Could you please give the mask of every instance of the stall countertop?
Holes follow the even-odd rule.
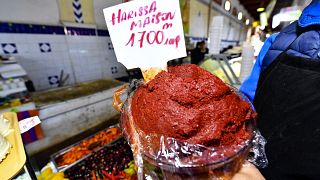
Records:
[[[73,86],[58,88],[46,91],[38,92],[32,94],[32,99],[38,107],[39,106],[44,106],[57,103],[63,102],[81,97],[87,96],[96,93],[122,85],[124,83],[116,80],[110,79],[103,79],[99,80],[83,83],[78,84]]]

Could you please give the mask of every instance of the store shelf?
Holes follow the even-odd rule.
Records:
[[[9,108],[0,110],[0,113],[11,112],[11,110],[14,110],[12,109],[19,111],[19,112],[21,111],[25,111],[33,109],[36,109],[36,107],[34,103],[32,102],[24,104],[23,104],[19,106]]]
[[[0,91],[0,97],[4,97],[14,94],[23,92],[27,91],[27,88],[25,87],[20,87],[22,88],[17,88],[8,90]]]
[[[10,143],[12,146],[7,156],[0,164],[0,178],[1,180],[10,179],[19,173],[25,164],[26,162],[26,157],[22,140],[19,127],[17,118],[16,113],[3,113],[4,117],[4,118],[8,119],[11,123],[10,129],[10,133],[6,136],[6,138]]]
[[[27,75],[26,71],[23,69],[21,65],[17,64],[2,64],[4,65],[0,66],[0,72],[1,76],[5,79],[13,78],[22,77]]]

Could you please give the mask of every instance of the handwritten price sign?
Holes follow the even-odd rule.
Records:
[[[28,131],[29,130],[37,125],[41,123],[41,122],[38,116],[33,116],[35,117],[32,117],[19,121],[19,125],[20,131],[21,134]]]
[[[160,67],[164,67],[169,59],[170,60],[186,56],[186,51],[182,24],[180,11],[179,0],[137,0],[104,9],[104,14],[113,45],[118,61],[125,65],[128,69],[140,67],[141,68]]]

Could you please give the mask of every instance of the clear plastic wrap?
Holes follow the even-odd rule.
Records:
[[[209,147],[197,144],[189,144],[170,137],[165,137],[158,134],[146,134],[135,125],[131,112],[131,100],[136,88],[144,82],[139,81],[135,81],[125,90],[123,89],[117,92],[120,94],[124,91],[128,92],[128,97],[125,103],[117,102],[113,105],[121,105],[121,120],[120,124],[123,130],[125,137],[129,140],[134,156],[136,164],[138,168],[138,179],[168,179],[172,180],[179,179],[230,179],[241,167],[247,157],[250,162],[258,166],[263,167],[267,166],[267,161],[264,150],[265,140],[256,128],[255,119],[252,119],[246,123],[246,130],[250,133],[250,137],[246,140],[239,144],[231,146]],[[234,92],[244,100],[252,105],[245,95],[232,88]]]

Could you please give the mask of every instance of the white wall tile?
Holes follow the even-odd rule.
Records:
[[[5,33],[0,33],[0,42],[3,43],[4,43],[11,40],[10,38],[10,34],[11,35],[13,34]]]
[[[47,75],[45,69],[44,71],[42,70],[43,71],[38,71],[28,72],[28,74],[30,78],[33,82],[35,86],[36,90],[42,90],[48,88],[50,88],[47,78]]]
[[[58,42],[52,42],[51,44],[50,42],[52,52],[59,52],[68,51],[68,47],[66,43]]]
[[[29,43],[16,43],[16,45],[18,49],[18,53],[20,54],[29,53],[29,45],[30,47]]]
[[[123,68],[119,67],[113,50],[108,50],[108,43],[111,42],[110,37],[86,36],[71,36],[55,35],[21,34],[14,34],[0,33],[0,43],[16,43],[18,50],[18,54],[14,55],[18,61],[26,70],[29,76],[33,81],[37,90],[42,90],[54,87],[48,83],[48,76],[59,75],[61,70],[64,70],[65,74],[69,74],[68,84],[76,83],[75,79],[79,82],[83,82],[108,77],[118,77],[123,75]],[[51,48],[51,52],[44,53],[40,51],[39,43],[50,43]],[[111,74],[110,67],[118,66],[118,74]],[[2,48],[0,48],[0,54],[2,54]]]
[[[25,34],[11,34],[10,37],[13,42],[18,44],[19,43],[25,43],[27,39],[26,38],[24,35]]]
[[[0,55],[3,55],[4,53],[2,47],[0,45]],[[0,42],[1,43],[2,43],[1,39]]]
[[[39,39],[38,36],[40,35],[32,34],[25,34],[27,43],[38,43]]]
[[[61,43],[65,44],[66,42],[66,36],[64,35],[49,35],[50,37],[50,42],[57,43]]]
[[[32,53],[39,54],[43,55],[47,53],[42,53],[40,50],[39,43],[45,43],[42,41],[36,41],[38,42],[30,43],[29,44],[29,52]]]

